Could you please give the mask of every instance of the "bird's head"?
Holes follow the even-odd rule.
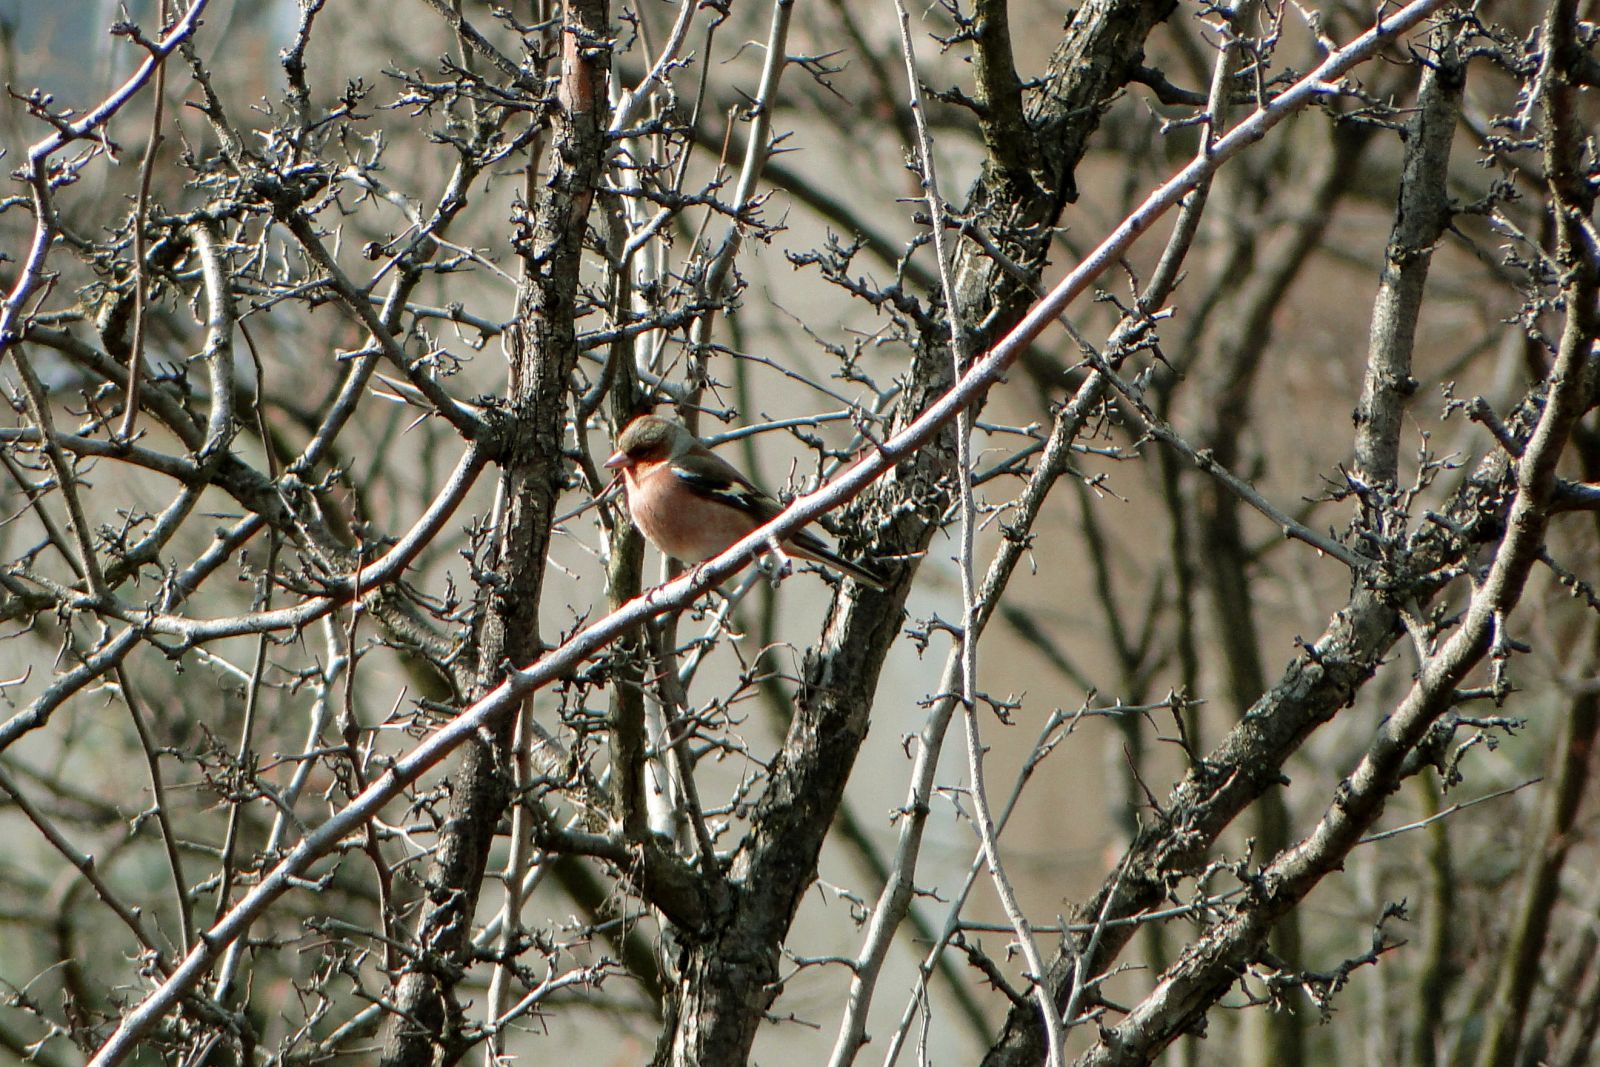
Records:
[[[685,428],[677,422],[654,415],[644,415],[633,420],[616,439],[616,451],[604,462],[604,467],[611,469],[630,469],[639,464],[662,462],[673,457],[694,443]]]

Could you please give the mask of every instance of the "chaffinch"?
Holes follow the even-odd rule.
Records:
[[[663,553],[691,565],[714,557],[779,514],[784,506],[760,489],[676,421],[647,414],[632,421],[616,439],[616,451],[603,463],[607,469],[620,469],[625,482],[629,508],[635,526]],[[873,588],[884,590],[886,578],[870,566],[843,559],[811,531],[799,530],[784,541],[781,549],[798,557],[820,563]]]

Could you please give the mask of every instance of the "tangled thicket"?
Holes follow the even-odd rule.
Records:
[[[1385,6],[1094,0],[1068,14],[1029,0],[904,5],[310,0],[151,0],[85,50],[71,15],[28,6],[7,32],[4,142],[14,181],[0,202],[0,375],[14,414],[0,430],[0,695],[0,1049],[35,1062],[498,1064],[565,1045],[601,1062],[944,1062],[1251,1063],[1584,1064],[1600,1027],[1600,940],[1587,791],[1600,714],[1597,129],[1598,30],[1585,3]],[[893,574],[883,593],[816,571],[658,568],[600,466],[619,427],[647,410],[670,411]]]

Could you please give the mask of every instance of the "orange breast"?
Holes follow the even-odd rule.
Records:
[[[647,466],[642,464],[626,470],[629,507],[636,526],[662,552],[685,563],[698,563],[717,555],[756,527],[753,518],[738,509],[698,495],[678,481],[666,462]]]

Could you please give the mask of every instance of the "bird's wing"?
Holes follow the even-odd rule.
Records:
[[[744,512],[760,525],[769,521],[784,509],[779,502],[755,486],[735,468],[708,450],[684,456],[671,463],[671,474],[702,498],[714,500]],[[786,543],[804,557],[818,560],[855,579],[880,590],[886,588],[887,579],[876,566],[847,560],[811,531],[802,529],[790,535]]]
[[[744,511],[764,523],[782,510],[778,502],[758,488],[730,464],[711,453],[686,456],[672,462],[670,471],[674,477],[701,496]]]

